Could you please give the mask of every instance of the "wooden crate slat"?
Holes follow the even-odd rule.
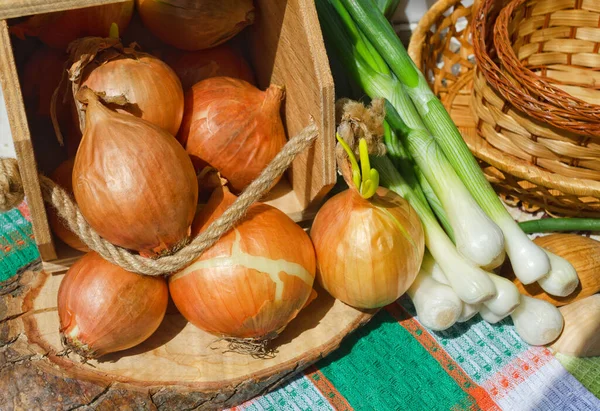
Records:
[[[255,0],[255,5],[259,11],[253,26],[253,41],[252,56],[260,86],[263,90],[271,83],[285,85],[286,95],[284,103],[287,132],[290,137],[298,133],[313,119],[319,129],[319,137],[313,147],[297,156],[288,173],[294,191],[302,207],[305,215],[310,215],[310,209],[314,208],[336,182],[336,166],[334,154],[335,137],[334,88],[333,81],[314,4],[311,0],[289,0],[285,2],[266,0]]]
[[[41,191],[33,148],[18,77],[17,70],[15,64],[6,20],[0,20],[0,80],[2,85],[6,107],[20,172],[33,223],[33,231],[42,259],[47,260],[55,259],[56,257]]]
[[[31,15],[81,8],[106,4],[123,2],[125,0],[0,0],[0,19],[6,19]]]

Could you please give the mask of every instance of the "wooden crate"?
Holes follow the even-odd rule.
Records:
[[[308,220],[313,217],[320,202],[334,184],[336,178],[334,152],[334,95],[333,82],[313,0],[255,0],[257,12],[255,24],[248,30],[251,60],[261,88],[265,88],[270,82],[285,85],[284,120],[288,137],[294,136],[314,119],[319,129],[319,137],[314,147],[297,157],[286,176],[272,191],[266,201],[284,211],[296,221]],[[40,189],[33,146],[19,84],[7,19],[35,14],[119,2],[114,0],[65,0],[57,1],[35,0],[1,0],[0,5],[0,75],[13,139],[26,194],[32,217],[34,233],[46,271],[62,271],[78,258],[79,253],[57,241],[53,241]]]

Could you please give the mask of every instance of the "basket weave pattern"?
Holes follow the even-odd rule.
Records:
[[[514,78],[531,93],[590,122],[600,122],[600,89],[600,53],[600,2],[591,0],[558,1],[554,0],[514,0],[500,12],[494,28],[494,44],[503,69]]]
[[[517,108],[530,116],[555,127],[589,137],[600,137],[600,118],[595,121],[588,116],[579,112],[578,106],[564,105],[557,105],[530,92],[528,88],[521,85],[518,78],[511,76],[496,60],[497,53],[493,39],[494,29],[493,25],[501,11],[509,2],[499,0],[482,0],[473,19],[473,45],[478,67],[485,76],[489,84]],[[560,5],[566,2],[574,3],[579,0],[549,0],[556,5]],[[516,24],[514,18],[512,24]]]
[[[436,3],[420,22],[411,40],[409,53],[417,65],[426,75],[434,92],[438,95],[454,120],[471,150],[479,160],[486,176],[508,204],[521,203],[528,211],[536,211],[541,208],[558,215],[600,216],[600,168],[597,163],[600,156],[600,145],[589,137],[549,126],[546,122],[533,118],[517,108],[489,83],[484,73],[475,66],[475,47],[471,44],[477,35],[490,35],[490,31],[476,34],[477,25],[469,24],[475,16],[475,8],[464,6],[460,0],[441,0]],[[485,55],[495,65],[490,54]]]

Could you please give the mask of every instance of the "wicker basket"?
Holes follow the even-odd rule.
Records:
[[[454,120],[471,150],[480,161],[485,174],[508,204],[514,205],[520,202],[528,211],[535,211],[541,208],[557,215],[600,216],[600,182],[592,179],[599,177],[596,170],[588,164],[600,157],[600,145],[591,142],[586,146],[578,146],[581,136],[548,125],[527,115],[505,100],[504,96],[491,87],[482,72],[476,70],[472,41],[474,25],[470,24],[475,11],[472,6],[465,7],[460,0],[440,0],[433,6],[420,22],[410,41],[409,53],[419,68],[423,70],[433,90],[440,98]]]
[[[591,1],[576,1],[568,2],[552,0],[514,0],[500,12],[494,28],[494,44],[503,69],[514,78],[531,93],[557,106],[578,114],[592,122],[600,122],[600,91],[597,86],[600,82],[600,55],[598,51],[600,47],[600,6]]]
[[[600,138],[600,118],[596,115],[595,120],[590,118],[588,113],[579,111],[579,105],[556,105],[531,93],[529,89],[521,85],[518,78],[512,77],[496,60],[496,51],[493,39],[493,26],[497,16],[508,2],[504,0],[482,0],[480,5],[477,9],[474,18],[473,43],[476,60],[479,68],[485,76],[489,84],[516,107],[530,116],[550,125],[585,136]],[[550,0],[558,7],[566,2],[562,0]],[[567,3],[574,3],[578,0],[572,0]],[[585,138],[581,143],[585,145]]]

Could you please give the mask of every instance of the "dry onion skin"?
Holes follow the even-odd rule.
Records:
[[[71,67],[69,71],[74,97],[80,87],[87,87],[98,93],[103,93],[108,98],[125,98],[127,105],[112,108],[121,113],[134,115],[160,127],[172,135],[176,135],[180,126],[184,108],[184,95],[180,80],[175,73],[166,63],[151,55],[140,52],[132,48],[125,48],[115,39],[85,38],[73,43],[69,48]],[[83,107],[78,103],[80,124],[83,130]]]
[[[193,86],[185,95],[185,111],[178,139],[186,148],[197,170],[201,170],[207,165],[216,168],[229,183],[235,193],[239,193],[253,181],[282,148],[286,142],[284,127],[280,115],[280,106],[285,93],[281,87],[272,84],[265,92],[244,81],[226,77],[214,77],[202,81]]]
[[[199,50],[214,47],[230,39],[254,21],[254,6],[252,0],[137,0],[137,8],[144,25],[154,34],[167,44],[183,50]]]
[[[104,260],[96,252],[89,252],[73,265],[62,280],[58,293],[58,312],[60,320],[60,331],[65,345],[86,358],[96,358],[109,353],[124,350],[140,344],[156,331],[163,319],[166,312],[168,300],[168,287],[164,278],[145,276],[129,272]]]
[[[308,235],[281,211],[265,204],[254,203],[244,218],[229,232],[188,267],[169,278],[169,288],[174,303],[185,318],[196,326],[215,335],[242,339],[269,340],[278,335],[306,304],[312,292],[316,266],[314,250]],[[232,204],[236,197],[226,189],[216,189],[205,207],[200,212],[192,227],[194,235],[203,230]]]
[[[318,267],[317,280],[332,296],[353,307],[367,309],[382,307],[394,301],[407,291],[417,276],[424,254],[424,238],[423,229],[415,210],[403,198],[381,187],[370,199],[363,198],[356,189],[351,188],[340,193],[328,200],[319,211],[315,219],[310,232],[317,256]]]
[[[254,75],[249,65],[243,57],[229,45],[224,44],[213,48],[199,51],[185,52],[173,49],[167,50],[163,56],[164,61],[175,71],[181,81],[183,89],[187,90],[197,83],[208,78],[225,76],[240,79],[255,85]]]
[[[85,219],[106,240],[118,246],[138,251],[143,255],[150,256],[165,253],[178,246],[188,238],[197,203],[198,191],[196,176],[188,155],[175,138],[162,129],[148,122],[133,116],[117,113],[104,106],[90,89],[84,87],[77,96],[87,104],[85,133],[76,155],[73,173],[73,186],[75,198]]]
[[[117,3],[36,15],[11,28],[11,32],[23,40],[27,35],[37,37],[48,46],[64,50],[73,41],[82,37],[91,36],[108,37],[112,22],[117,25],[121,34],[125,31],[132,17],[134,9],[134,0],[128,0]]]
[[[73,248],[83,252],[90,252],[89,248],[80,240],[78,236],[71,231],[66,225],[61,222],[53,207],[47,207],[48,222],[54,234],[66,244]],[[71,194],[73,193],[72,184],[72,176],[74,164],[74,158],[71,158],[60,164],[50,177],[57,184]]]

